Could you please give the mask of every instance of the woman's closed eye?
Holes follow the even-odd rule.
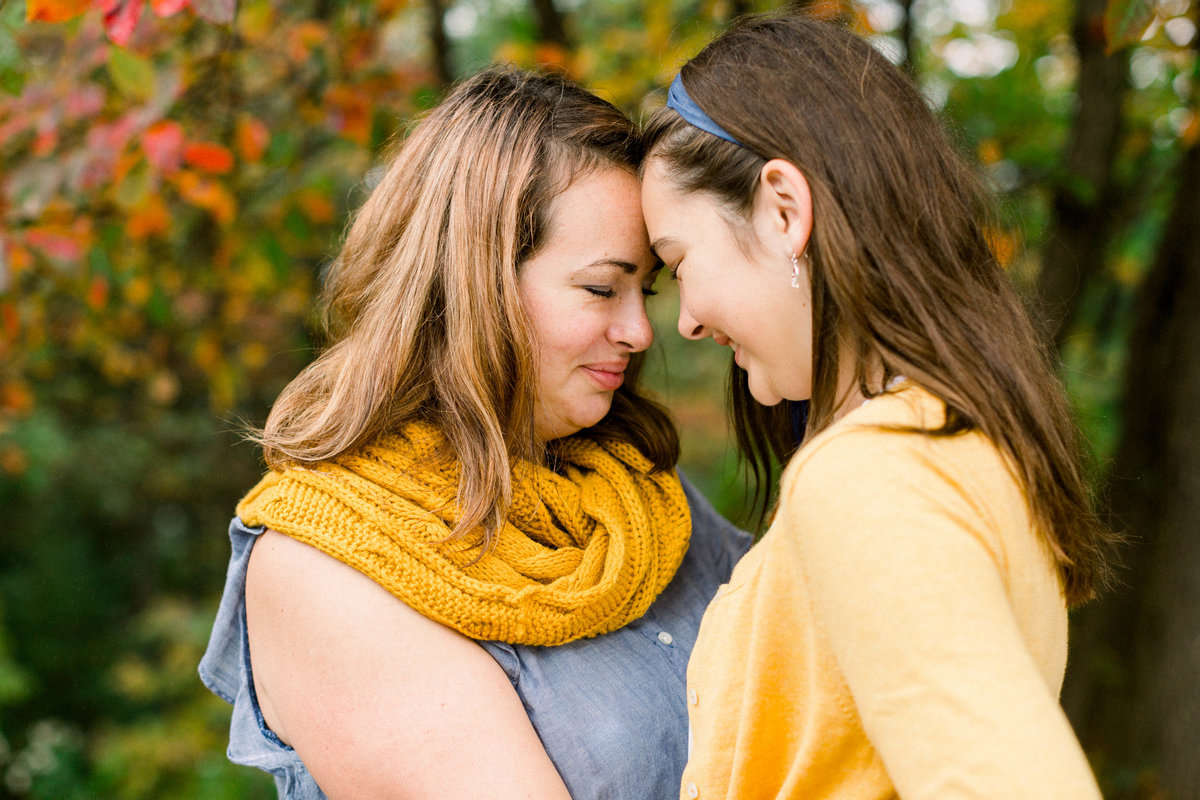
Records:
[[[584,290],[596,296],[604,298],[611,298],[616,296],[616,291],[610,287],[604,286],[583,286]]]

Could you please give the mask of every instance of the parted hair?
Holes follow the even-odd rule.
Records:
[[[744,148],[698,130],[667,107],[654,113],[644,131],[647,155],[682,192],[704,191],[716,199],[735,223],[751,213],[760,172],[767,159],[788,159],[806,176],[812,197],[813,227],[808,245],[813,318],[812,393],[805,435],[810,436],[831,424],[837,407],[840,370],[847,369],[870,397],[868,377],[882,365],[884,379],[902,374],[941,398],[947,408],[944,426],[919,433],[944,437],[977,428],[1003,449],[1024,489],[1031,513],[1058,563],[1068,601],[1075,605],[1091,597],[1108,576],[1105,556],[1111,536],[1099,520],[1083,467],[1085,450],[1049,355],[986,237],[993,201],[910,79],[861,37],[838,25],[804,17],[771,16],[744,18],[682,67],[682,81],[693,100]],[[760,488],[796,448],[788,402],[768,409],[752,400],[744,373],[731,366],[729,409],[739,446]],[[839,365],[842,353],[855,360],[852,365]]]
[[[459,520],[452,539],[480,529],[482,545],[490,546],[511,502],[511,464],[514,459],[544,460],[548,456],[533,436],[538,349],[519,298],[517,276],[522,264],[538,252],[552,229],[552,201],[576,179],[592,170],[614,167],[636,172],[643,151],[635,125],[615,107],[561,76],[496,66],[462,82],[398,143],[377,186],[355,216],[323,287],[322,308],[327,347],[280,393],[258,438],[269,466],[275,469],[329,460],[419,418],[435,423],[446,436],[448,454],[460,463]],[[672,467],[679,456],[677,434],[664,409],[639,393],[637,379],[643,354],[635,354],[605,420],[577,435],[623,439],[637,446],[660,470]]]

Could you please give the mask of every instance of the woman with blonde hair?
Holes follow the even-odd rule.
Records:
[[[350,229],[325,286],[330,345],[278,397],[260,437],[270,473],[241,501],[230,530],[234,554],[210,645],[199,670],[207,685],[234,705],[229,756],[274,774],[281,797],[537,798],[647,798],[674,792],[686,754],[685,664],[705,605],[749,543],[676,475],[677,434],[665,413],[637,390],[638,369],[652,335],[644,304],[659,265],[649,249],[639,202],[637,130],[616,108],[562,78],[494,68],[460,84],[403,142]]]
[[[1100,798],[1094,779],[1058,701],[1067,655],[1067,607],[1089,599],[1105,578],[1105,533],[1093,510],[1067,402],[1012,286],[989,246],[983,222],[987,198],[911,82],[865,40],[840,27],[806,18],[750,18],[719,37],[684,66],[646,132],[642,203],[653,246],[680,284],[679,331],[733,348],[732,415],[745,453],[768,475],[774,458],[784,465],[772,524],[707,610],[688,674],[692,750],[681,787],[686,798],[1048,798]],[[792,412],[808,400],[804,444],[794,447]]]

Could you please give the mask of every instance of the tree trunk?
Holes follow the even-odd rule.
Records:
[[[914,13],[913,12],[914,0],[901,0],[900,4],[903,14],[903,19],[898,34],[904,49],[904,57],[901,65],[905,72],[915,81],[919,74],[916,60],[917,56],[916,52],[917,42]]]
[[[540,41],[557,45],[567,52],[571,49],[563,16],[559,11],[552,0],[532,0],[532,4],[538,23]]]
[[[1114,466],[1111,506],[1115,518],[1131,538],[1120,589],[1078,615],[1074,668],[1063,700],[1087,749],[1103,764],[1149,767],[1155,774],[1154,785],[1173,798],[1200,798],[1200,506],[1200,416],[1195,409],[1200,393],[1200,148],[1192,147],[1182,159],[1176,196],[1155,263],[1140,292],[1123,399],[1124,431]]]
[[[746,14],[752,13],[754,9],[753,3],[749,0],[731,0],[729,7],[728,21],[732,21]]]
[[[1128,84],[1128,51],[1107,55],[1103,19],[1108,0],[1077,0],[1073,36],[1079,59],[1076,113],[1064,162],[1064,174],[1056,186],[1052,200],[1053,216],[1044,238],[1043,263],[1036,289],[1034,315],[1046,336],[1059,346],[1068,332],[1087,285],[1103,263],[1116,192],[1112,175],[1122,128],[1122,107]]]
[[[427,0],[428,26],[431,64],[433,71],[442,87],[447,87],[453,82],[454,76],[450,64],[450,50],[444,22],[446,7],[445,0]]]

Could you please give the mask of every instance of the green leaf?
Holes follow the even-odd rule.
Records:
[[[25,86],[26,76],[24,72],[0,67],[0,90],[12,95],[19,95]]]
[[[154,95],[155,71],[151,62],[147,59],[132,53],[125,49],[113,47],[109,49],[108,71],[116,87],[124,94],[132,99],[144,101],[148,100]]]
[[[20,93],[25,84],[27,67],[21,54],[20,49],[13,35],[13,27],[0,12],[0,90],[16,95]]]
[[[1156,12],[1154,0],[1109,0],[1105,11],[1104,26],[1107,48],[1109,54],[1133,45],[1140,41],[1154,20]]]
[[[127,211],[139,205],[145,200],[150,188],[150,172],[148,164],[143,161],[128,172],[117,188],[115,198],[117,203],[122,209]]]

